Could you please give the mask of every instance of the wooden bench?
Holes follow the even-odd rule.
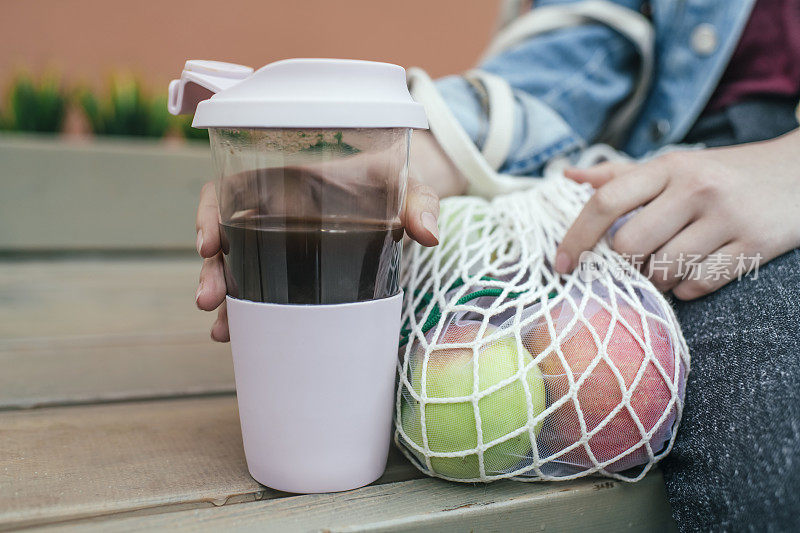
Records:
[[[0,232],[0,529],[43,528],[114,531],[175,529],[198,530],[352,531],[551,530],[567,531],[674,530],[660,472],[654,471],[639,483],[630,485],[596,478],[564,483],[501,482],[488,485],[464,485],[426,478],[394,450],[384,476],[373,485],[341,494],[293,495],[264,488],[248,475],[242,449],[229,348],[208,340],[209,316],[191,307],[200,261],[191,254],[193,203],[203,176],[161,176],[164,185],[148,178],[126,196],[134,204],[167,188],[166,201],[179,209],[154,210],[139,228],[154,239],[150,248],[133,238],[127,250],[117,228],[90,227],[104,223],[89,210],[92,204],[115,201],[121,218],[134,222],[137,210],[124,196],[75,199],[67,215],[44,210],[25,228],[27,246],[20,246],[15,235]],[[85,187],[94,147],[55,156],[35,141],[0,141],[0,178],[17,197],[0,196],[0,219],[8,204],[34,205],[41,192],[34,182],[46,187],[54,164],[60,163],[58,178],[67,203],[72,202],[69,192]],[[170,161],[170,167],[196,172],[197,151],[164,157],[152,146],[133,146],[128,163],[140,172],[159,173],[159,167],[144,156],[151,151],[160,158],[186,157],[185,165]],[[24,143],[38,162],[18,163],[14,174],[9,172],[7,154],[19,158],[18,145]],[[158,226],[185,227],[168,235],[170,242],[158,241]],[[116,186],[112,183],[100,189],[108,196]],[[87,229],[75,238],[57,237]],[[105,206],[95,212],[107,217],[110,208]],[[75,220],[78,212],[89,213],[85,219]],[[134,179],[130,169],[122,179]]]

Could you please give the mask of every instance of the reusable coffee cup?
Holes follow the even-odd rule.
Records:
[[[257,481],[275,489],[298,493],[334,492],[359,487],[378,479],[385,468],[390,442],[402,294],[398,282],[403,230],[401,215],[404,207],[410,136],[413,128],[428,128],[424,110],[408,93],[404,69],[395,65],[365,61],[322,59],[293,59],[272,63],[254,72],[250,67],[210,61],[187,61],[180,79],[170,82],[168,107],[172,114],[194,113],[193,127],[208,128],[215,171],[227,294],[226,301],[243,442],[249,471]]]

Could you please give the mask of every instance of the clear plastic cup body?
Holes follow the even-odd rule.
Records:
[[[276,304],[337,304],[386,298],[399,293],[398,279],[403,230],[401,216],[404,205],[411,129],[405,128],[341,129],[270,129],[210,128],[210,136],[213,162],[218,176],[217,194],[220,212],[220,223],[228,295],[239,299]]]

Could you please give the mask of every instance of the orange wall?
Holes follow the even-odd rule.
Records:
[[[472,66],[487,43],[495,22],[499,0],[336,0],[250,0],[234,1],[214,0],[1,0],[0,5],[0,91],[4,91],[13,75],[22,67],[34,73],[53,70],[72,82],[85,82],[101,88],[110,72],[124,71],[138,74],[152,89],[165,90],[168,80],[178,75],[186,58],[226,60],[257,67],[277,59],[292,57],[332,57],[383,60],[407,66],[422,66],[436,76],[457,72]]]

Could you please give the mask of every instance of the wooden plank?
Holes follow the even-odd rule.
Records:
[[[0,261],[0,369],[0,408],[192,394],[234,391],[233,372],[229,346],[212,342],[207,333],[214,316],[195,309],[193,300],[200,263],[200,259],[188,257],[167,259],[132,259],[118,260],[84,259],[56,261]]]
[[[0,348],[0,408],[25,408],[64,404],[83,403],[215,393],[231,393],[234,389],[230,354],[227,346],[215,345],[202,333],[183,339],[155,337],[127,342],[123,340],[107,339],[83,343],[28,343]]]
[[[0,339],[41,338],[71,338],[102,335],[125,334],[183,333],[208,329],[211,316],[195,309],[194,300],[201,263],[197,256],[155,258],[109,259],[100,257],[81,259],[17,261],[0,261]]]
[[[0,139],[0,182],[4,185],[0,198],[0,250],[175,248],[191,249],[194,244],[194,214],[200,189],[203,183],[213,179],[209,148],[204,142],[187,145],[169,145],[162,141],[127,139],[98,139],[87,142],[68,142],[53,136],[2,135]]]
[[[115,514],[148,513],[275,496],[254,483],[244,471],[238,425],[232,398],[217,398],[0,413],[0,449],[9,451],[0,467],[0,524],[10,527]],[[136,396],[144,384],[166,392],[178,390],[175,379],[185,374],[184,386],[200,383],[213,372],[212,366],[191,376],[191,334],[185,299],[193,290],[197,260],[66,261],[53,263],[23,262],[0,264],[0,292],[2,316],[4,359],[1,391],[18,387],[15,396],[47,394],[62,401],[88,400],[87,390],[101,398]],[[395,481],[420,475],[402,460],[391,463],[383,481]],[[162,357],[174,357],[174,364],[159,364]],[[206,328],[205,315],[194,312]],[[144,394],[158,394],[153,388]],[[185,344],[187,351],[177,349]]]
[[[154,531],[272,531],[281,532],[320,531],[331,532],[384,531],[441,532],[460,531],[523,532],[553,530],[563,532],[602,532],[623,530],[649,532],[676,530],[665,495],[661,472],[655,471],[637,484],[591,479],[560,483],[523,483],[508,481],[471,486],[430,479],[423,479],[368,487],[340,494],[309,495],[207,509],[71,524],[55,528],[59,531],[110,532]]]
[[[0,529],[11,528],[120,513],[143,513],[223,505],[227,503],[277,497],[287,495],[261,486],[249,476],[244,458],[235,397],[217,397],[39,409],[30,411],[7,411],[0,414]],[[412,479],[421,475],[396,453],[381,483]]]

